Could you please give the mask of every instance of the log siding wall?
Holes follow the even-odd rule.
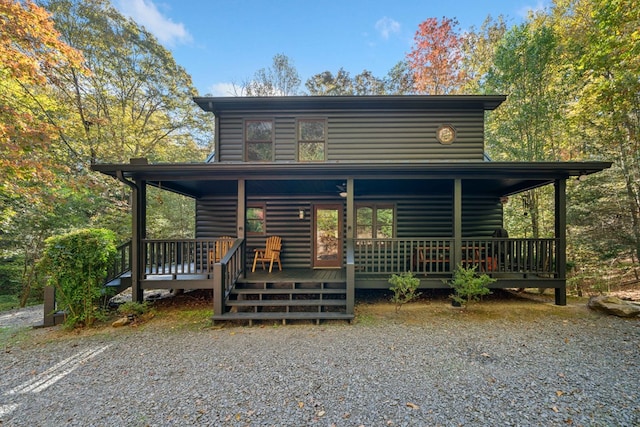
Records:
[[[265,219],[266,233],[262,235],[250,234],[246,236],[247,262],[252,260],[254,248],[262,246],[267,235],[279,235],[283,238],[282,258],[283,266],[291,268],[310,268],[312,252],[312,221],[311,214],[313,204],[328,203],[344,203],[344,199],[324,196],[261,196],[247,195],[247,205],[258,203],[265,205]],[[440,238],[453,236],[452,195],[446,195],[391,196],[387,195],[371,196],[356,201],[356,205],[370,203],[395,205],[396,219],[396,238]],[[222,236],[236,236],[236,214],[237,198],[228,196],[208,196],[197,201],[196,210],[196,238],[214,238]],[[490,237],[494,230],[502,225],[501,213],[503,209],[495,198],[475,196],[464,196],[463,201],[463,237],[468,238]],[[346,230],[346,207],[345,205],[343,223],[343,238]],[[301,208],[306,212],[303,220],[299,219],[298,213]]]
[[[484,152],[484,110],[437,110],[421,112],[393,110],[395,111],[341,112],[281,112],[269,114],[262,113],[224,114],[219,119],[219,162],[244,162],[243,124],[246,119],[268,119],[274,121],[274,161],[279,162],[297,162],[296,118],[327,118],[327,162],[340,162],[424,160],[483,160]],[[436,138],[436,131],[439,126],[446,123],[455,127],[457,134],[455,142],[449,145],[440,144]]]

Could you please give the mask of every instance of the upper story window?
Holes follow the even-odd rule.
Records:
[[[247,120],[245,123],[245,135],[246,157],[247,161],[273,161],[273,120]]]
[[[302,162],[325,161],[326,141],[326,121],[323,119],[298,119],[298,161]]]
[[[394,207],[390,205],[374,205],[358,205],[356,217],[356,230],[358,238],[370,238],[385,239],[394,237]]]

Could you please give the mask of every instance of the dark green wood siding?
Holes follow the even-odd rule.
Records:
[[[296,118],[327,118],[327,161],[335,162],[360,161],[449,160],[482,160],[484,153],[483,137],[484,127],[484,112],[480,110],[432,110],[421,112],[392,110],[368,112],[349,111],[341,112],[313,112],[309,111],[295,112],[279,112],[269,115],[262,113],[225,114],[220,117],[219,126],[220,135],[218,160],[222,162],[244,162],[243,133],[243,119],[270,119],[274,121],[275,142],[274,151],[274,160],[278,162],[297,162],[296,133]],[[436,138],[436,129],[443,124],[451,124],[456,128],[457,134],[456,141],[449,145],[440,144]]]
[[[265,218],[266,233],[262,235],[247,235],[246,241],[248,265],[252,262],[254,248],[263,246],[266,236],[277,235],[282,236],[283,244],[281,257],[284,268],[310,268],[312,253],[312,204],[328,204],[345,203],[344,199],[327,196],[247,194],[247,205],[260,204],[265,206]],[[453,236],[453,194],[424,194],[422,195],[368,195],[355,201],[356,205],[362,204],[393,205],[396,210],[396,238],[436,238]],[[236,237],[236,211],[237,201],[235,196],[205,197],[197,201],[196,238],[208,238],[228,235]],[[473,195],[464,195],[463,200],[463,237],[490,237],[494,230],[502,225],[502,208],[497,198]],[[303,220],[299,219],[299,209],[304,209],[305,215]],[[343,237],[347,228],[343,227]],[[344,208],[346,218],[346,206]]]
[[[439,195],[409,198],[403,198],[396,203],[396,214],[397,238],[409,238],[418,237],[422,238],[431,237],[449,237],[453,236],[452,195]]]
[[[237,196],[219,196],[215,197],[210,197],[202,198],[196,201],[196,238],[214,238],[224,236],[236,237],[237,200]]]
[[[217,161],[224,162],[242,162],[244,159],[243,155],[244,151],[243,140],[243,118],[239,116],[225,117],[219,119],[219,136],[220,140],[217,145],[219,146],[219,153],[216,153]]]
[[[419,113],[415,112],[405,113],[400,112],[374,113],[355,115],[351,114],[331,117],[328,123],[328,143],[327,152],[329,161],[360,161],[364,160],[381,161],[398,160],[454,160],[458,159],[473,160],[483,160],[483,125],[484,115],[482,111],[430,111]],[[436,131],[444,122],[453,125],[457,132],[456,141],[450,145],[440,144],[436,138]]]
[[[462,206],[462,234],[463,238],[490,237],[496,229],[502,227],[502,207],[498,199],[494,197],[488,197],[473,195],[463,195]]]

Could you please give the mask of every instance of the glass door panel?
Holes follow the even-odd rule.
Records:
[[[314,241],[313,268],[340,268],[342,264],[342,205],[314,205]]]

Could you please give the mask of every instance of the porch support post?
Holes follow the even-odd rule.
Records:
[[[346,199],[346,223],[347,221],[346,233],[347,243],[346,247],[347,251],[346,266],[346,314],[354,314],[355,296],[355,276],[354,251],[353,241],[355,233],[353,225],[354,223],[355,210],[354,199],[354,178],[347,178],[346,185],[347,198]]]
[[[141,284],[144,274],[145,266],[144,245],[142,240],[146,238],[146,181],[136,179],[135,184],[132,188],[132,234],[131,263],[132,268],[131,277],[132,301],[138,302],[142,303],[144,298]]]
[[[462,262],[462,249],[461,251],[462,243],[462,179],[455,179],[454,182],[453,207],[453,227],[454,241],[453,250],[451,256],[452,263],[451,268],[452,273]]]
[[[237,216],[237,237],[245,239],[246,237],[245,222],[246,224],[246,183],[245,179],[238,179],[238,185]],[[246,243],[244,249],[240,253],[240,266],[246,266]],[[241,277],[245,277],[245,268],[242,268]]]
[[[557,179],[554,184],[555,190],[555,235],[557,240],[555,257],[556,261],[557,277],[563,283],[561,287],[555,288],[555,304],[562,306],[566,305],[566,179]]]
[[[246,207],[246,200],[245,179],[238,179],[238,189],[237,212],[237,238],[245,238],[245,231],[244,227],[245,223]]]

